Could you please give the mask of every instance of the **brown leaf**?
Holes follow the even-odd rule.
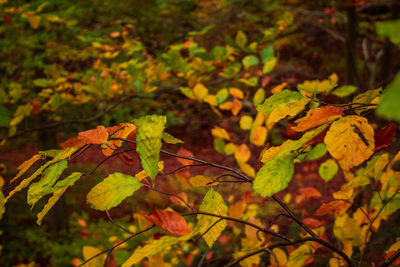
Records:
[[[301,221],[306,225],[311,228],[317,228],[323,225],[324,223],[316,219],[312,218],[306,218]]]
[[[85,145],[85,141],[84,143],[79,137],[74,137],[65,141],[60,144],[61,148],[65,149],[66,148],[73,147],[77,147],[79,148]]]
[[[144,215],[146,219],[153,223],[160,228],[174,235],[178,236],[182,236],[187,234],[191,232],[192,230],[190,226],[188,226],[184,218],[179,214],[173,211],[169,210],[161,210],[153,209],[152,213],[148,215]]]
[[[97,126],[97,128],[78,133],[78,138],[87,144],[101,144],[106,142],[108,138],[108,134],[107,129],[103,126]]]
[[[391,123],[374,133],[375,146],[374,153],[376,153],[390,146],[391,146],[393,139],[396,134],[397,130],[396,127],[396,123]]]
[[[300,132],[310,129],[336,119],[344,115],[343,111],[341,108],[332,106],[326,106],[324,107],[315,109],[307,112],[306,116],[296,121],[299,124],[293,128],[292,126],[292,130]]]

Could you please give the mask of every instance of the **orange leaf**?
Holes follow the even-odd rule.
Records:
[[[107,129],[103,126],[97,126],[97,128],[95,129],[85,131],[78,134],[78,138],[87,144],[101,144],[106,142],[108,138],[108,134]]]
[[[323,142],[326,135],[330,127],[331,126],[328,126],[320,133],[310,140],[304,144],[303,143],[303,148],[306,148],[308,146],[312,146],[320,143]]]
[[[317,197],[321,197],[321,193],[316,189],[312,187],[308,187],[306,188],[301,188],[299,189],[300,193],[306,197],[306,198]]]
[[[323,216],[329,214],[336,215],[334,216],[339,216],[343,214],[351,205],[351,203],[339,200],[337,200],[327,203],[323,203],[321,207],[316,211],[314,215],[317,216]]]
[[[71,147],[75,147],[79,148],[85,145],[85,144],[79,137],[75,137],[67,140],[60,144],[60,146],[64,149]]]
[[[235,157],[238,162],[246,162],[250,159],[251,153],[249,147],[245,144],[241,144],[243,145],[238,146],[234,154]]]
[[[323,225],[324,223],[316,219],[312,218],[306,218],[302,220],[303,223],[311,228],[317,228]]]
[[[168,210],[161,210],[153,209],[152,213],[148,215],[144,215],[145,218],[160,228],[174,235],[178,236],[182,236],[187,234],[191,232],[192,230],[190,226],[188,226],[184,218],[179,214],[174,211]]]
[[[231,88],[230,87],[229,92],[233,97],[241,99],[244,97],[243,93],[240,89],[236,88]]]
[[[236,99],[232,102],[232,104],[231,108],[232,114],[236,116],[240,111],[242,108],[242,102]]]
[[[228,210],[229,217],[235,218],[236,219],[240,219],[246,207],[246,202],[243,200],[241,200],[231,205]]]
[[[181,156],[192,157],[194,156],[193,153],[183,148],[180,148],[177,153],[177,154]],[[181,158],[177,158],[178,161],[183,165],[190,165],[194,162],[191,160]]]
[[[306,116],[296,121],[298,125],[294,127],[291,129],[300,132],[304,131],[317,126],[321,125],[338,118],[344,115],[343,110],[340,108],[332,106],[326,106],[324,107],[315,109],[307,112]]]

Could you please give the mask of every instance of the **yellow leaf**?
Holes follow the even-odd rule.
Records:
[[[218,238],[227,225],[226,220],[221,220],[217,217],[205,215],[198,215],[197,217],[198,219],[197,228],[199,232],[204,234],[203,237],[209,247],[212,247],[214,243]],[[227,216],[228,207],[226,205],[222,197],[219,193],[215,191],[211,188],[206,194],[200,207],[199,211],[203,212],[207,212],[222,216]],[[213,227],[210,229],[211,225]],[[206,233],[204,232],[209,231]]]
[[[237,149],[237,146],[233,143],[228,143],[225,147],[225,149],[224,147],[225,153],[226,155],[230,155],[234,154]]]
[[[265,163],[266,161],[270,160],[274,157],[279,154],[288,143],[293,142],[290,140],[286,140],[284,143],[279,146],[270,147],[270,148],[262,152],[261,156],[260,154],[261,162]]]
[[[273,94],[281,92],[287,85],[287,83],[285,82],[281,84],[276,86],[275,87],[271,89],[271,93],[273,93]]]
[[[195,96],[201,100],[202,100],[207,96],[208,92],[208,90],[203,84],[199,83],[194,87],[193,91]]]
[[[219,105],[219,108],[223,110],[231,110],[232,108],[232,103],[231,101],[227,101]]]
[[[33,15],[29,15],[31,16],[28,16],[28,20],[30,25],[32,29],[36,29],[40,26],[39,25],[41,18],[40,16]]]
[[[241,144],[236,150],[234,155],[236,160],[239,162],[247,162],[249,159],[251,155],[251,153],[249,147],[245,144]]]
[[[354,191],[352,188],[342,188],[342,189],[334,193],[333,192],[333,197],[338,200],[348,200],[352,199]]]
[[[281,266],[286,266],[287,262],[287,256],[283,249],[277,248],[275,248],[271,250],[274,253],[275,257],[272,255],[270,255],[270,261],[272,265]],[[277,261],[279,262],[275,262],[275,258]]]
[[[301,112],[304,108],[305,106],[310,100],[306,98],[304,98],[297,101],[288,103],[286,104],[280,105],[272,111],[267,120],[267,129],[271,129],[275,123],[284,118],[288,116],[294,116]]]
[[[83,256],[85,260],[87,260],[101,252],[101,250],[95,247],[91,246],[84,246],[83,249]],[[95,258],[84,265],[81,266],[86,267],[99,267],[104,266],[104,262],[106,258],[106,255],[104,254]]]
[[[239,125],[240,123],[240,128],[244,130],[251,130],[253,121],[253,118],[251,116],[245,115],[241,117],[240,120]]]
[[[236,88],[231,88],[230,87],[229,92],[232,96],[236,98],[243,99],[244,95],[242,91],[240,89]]]
[[[218,100],[216,96],[214,95],[208,95],[204,98],[204,102],[205,102],[212,106],[217,106],[218,104]]]
[[[255,171],[253,167],[252,167],[248,164],[244,162],[238,162],[238,164],[241,170],[247,175],[251,177],[254,177],[255,175]]]
[[[226,130],[220,127],[216,126],[212,129],[212,134],[213,136],[221,138],[221,139],[230,140],[230,138]]]
[[[232,114],[236,116],[240,111],[242,108],[242,102],[236,99],[232,102],[231,108]]]
[[[329,152],[335,159],[337,159],[342,169],[347,170],[360,164],[369,158],[373,154],[374,146],[374,132],[372,126],[368,124],[367,118],[353,115],[341,118],[337,121],[333,122],[325,137],[324,141]]]
[[[14,182],[16,180],[24,174],[35,162],[41,158],[41,155],[39,154],[37,154],[35,155],[21,164],[17,169],[19,170],[16,176],[10,180],[10,183]]]
[[[143,170],[141,171],[135,175],[135,178],[140,181],[147,177],[148,177],[148,176],[145,170]],[[162,172],[164,168],[164,163],[163,161],[159,161],[158,164],[158,168],[159,172]]]
[[[191,177],[189,181],[192,186],[195,187],[209,186],[215,184],[216,182],[212,179],[209,177],[202,175],[197,175],[192,177]]]

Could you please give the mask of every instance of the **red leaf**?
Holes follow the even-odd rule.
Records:
[[[160,228],[174,235],[178,236],[182,236],[188,234],[193,230],[187,224],[184,218],[179,214],[173,211],[169,210],[161,210],[153,209],[152,213],[148,215],[144,215],[145,218]]]
[[[311,228],[317,228],[323,225],[324,223],[316,219],[312,218],[306,218],[302,220],[304,224],[310,227]]]
[[[78,138],[87,144],[101,144],[106,142],[108,138],[108,134],[107,129],[103,126],[97,126],[97,128],[95,129],[85,131],[78,134]]]
[[[397,132],[396,123],[390,123],[376,132],[374,136],[375,144],[374,154],[386,148],[391,146],[393,139]]]
[[[132,165],[134,164],[134,160],[133,159],[130,155],[125,152],[124,152],[120,154],[119,155],[120,159],[126,163],[128,165]]]
[[[12,18],[9,14],[5,13],[3,15],[3,20],[5,24],[9,26],[10,25],[12,25]]]
[[[304,144],[303,143],[303,148],[306,148],[308,146],[312,146],[320,143],[323,142],[327,132],[329,130],[330,126],[328,126],[320,133],[310,140]]]
[[[41,106],[42,106],[40,102],[36,99],[31,99],[29,103],[31,107],[31,110],[32,114],[36,114],[35,115],[39,114],[41,110]]]
[[[183,148],[180,148],[177,153],[178,155],[188,157],[194,157],[193,153]],[[194,162],[191,160],[181,158],[177,158],[178,161],[183,165],[190,165]]]

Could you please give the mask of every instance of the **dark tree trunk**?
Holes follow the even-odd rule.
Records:
[[[346,11],[347,15],[347,23],[346,46],[346,83],[358,86],[360,86],[359,82],[357,66],[357,53],[358,31],[358,15],[354,5],[349,4]]]

